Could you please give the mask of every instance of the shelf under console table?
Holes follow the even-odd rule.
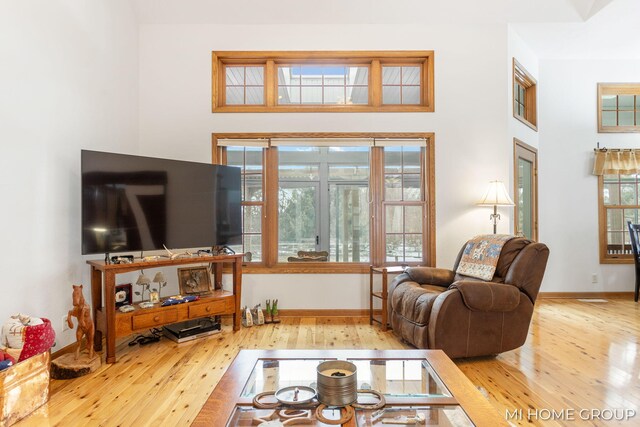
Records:
[[[240,308],[243,253],[233,255],[197,256],[172,259],[162,259],[151,261],[139,261],[127,264],[107,264],[103,261],[93,260],[87,261],[91,268],[92,308],[96,331],[94,339],[94,346],[97,351],[102,350],[102,337],[106,338],[106,363],[116,363],[116,338],[126,336],[138,331],[186,320],[217,315],[229,314],[233,316],[233,331],[239,331],[241,326],[241,312]],[[150,308],[142,309],[136,307],[134,311],[123,313],[115,310],[115,300],[116,275],[144,269],[204,263],[213,264],[214,284],[214,291],[194,302],[162,307],[159,303]],[[223,264],[232,264],[233,288],[232,292],[223,290],[221,281]]]

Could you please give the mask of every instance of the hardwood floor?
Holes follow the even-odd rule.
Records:
[[[178,426],[189,425],[238,351],[244,348],[276,349],[285,348],[318,349],[362,348],[381,349],[409,348],[389,332],[384,333],[376,326],[368,326],[368,318],[283,318],[281,324],[249,328],[233,334],[229,320],[220,334],[178,345],[168,340],[142,347],[129,347],[126,339],[118,345],[118,363],[104,366],[97,372],[75,380],[52,380],[50,402],[17,426],[81,426],[85,425],[126,426]],[[473,383],[482,390],[499,413],[523,409],[523,420],[510,420],[515,425],[531,425],[526,421],[528,408],[553,410],[574,409],[576,420],[580,420],[579,410],[634,409],[638,415],[627,421],[582,421],[581,425],[640,425],[640,305],[627,300],[609,300],[605,303],[584,302],[558,299],[538,301],[528,340],[522,348],[496,357],[458,360],[457,364]],[[534,420],[533,425],[572,425],[581,423]],[[549,415],[539,410],[540,417]]]

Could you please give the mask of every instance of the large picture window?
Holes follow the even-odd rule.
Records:
[[[260,139],[227,134],[214,136],[214,161],[243,168],[243,245],[233,249],[252,254],[245,258],[249,272],[263,270],[301,272],[364,272],[370,264],[433,264],[433,228],[428,218],[433,215],[433,185],[426,178],[433,166],[429,143],[431,134],[407,135],[415,138],[388,138],[362,135],[331,137],[260,135]],[[265,146],[256,147],[256,140]]]
[[[303,52],[290,51],[270,52],[212,52],[212,112],[295,112],[304,111],[323,112],[434,111],[434,80],[433,51],[325,51]]]

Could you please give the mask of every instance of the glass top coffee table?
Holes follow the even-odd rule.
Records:
[[[385,395],[386,407],[377,410],[357,409],[353,418],[343,426],[421,425],[438,426],[496,426],[507,425],[497,412],[447,356],[439,350],[241,350],[208,399],[192,425],[197,426],[257,426],[274,414],[274,409],[256,409],[253,405],[253,398],[258,394],[292,386],[305,386],[316,388],[316,368],[319,363],[328,360],[348,360],[356,365],[358,389],[375,390]],[[326,426],[315,418],[310,410],[308,420],[288,421],[287,426],[301,425]],[[327,408],[323,412],[324,417],[331,420],[339,419],[341,415],[340,408]],[[377,399],[369,394],[361,394],[358,398],[358,403],[374,403]],[[415,424],[414,419],[424,420],[419,424]]]

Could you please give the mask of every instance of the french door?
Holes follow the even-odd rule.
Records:
[[[538,233],[537,180],[537,150],[521,141],[514,138],[514,184],[515,220],[514,231],[516,235],[525,237],[534,240],[538,240]]]

